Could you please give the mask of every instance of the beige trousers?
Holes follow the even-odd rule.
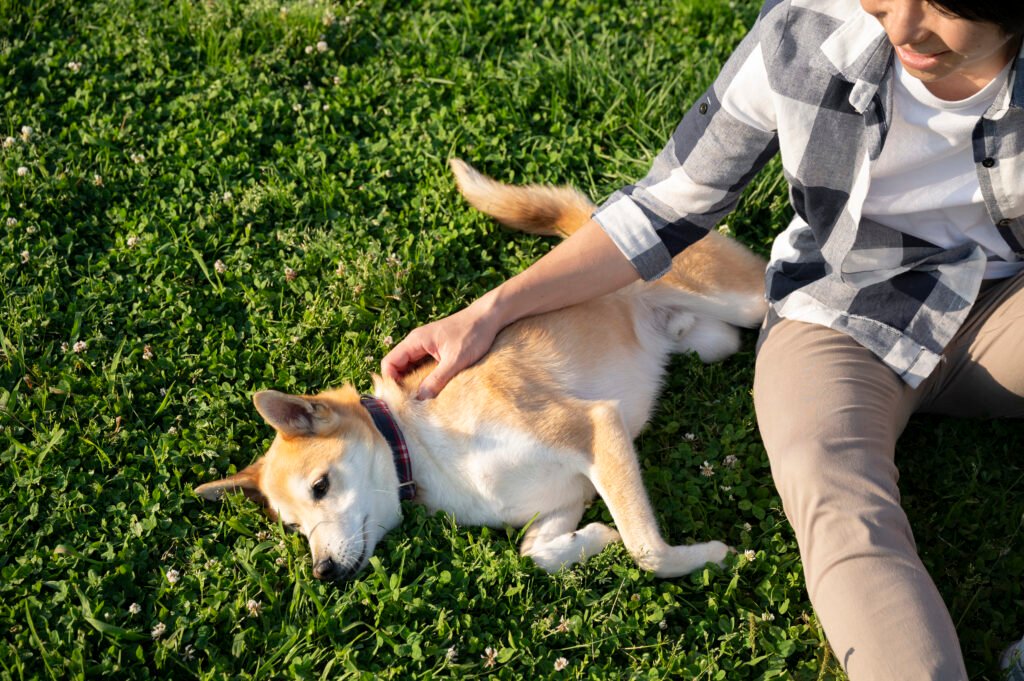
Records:
[[[841,333],[818,326],[783,319],[762,335],[756,365],[754,399],[760,431],[770,459],[772,474],[800,547],[809,595],[832,647],[852,681],[963,680],[967,677],[954,626],[946,608],[918,556],[909,523],[901,507],[894,456],[896,442],[913,412],[932,412],[967,417],[1024,417],[1024,278],[1024,274],[984,286],[967,322],[947,349],[937,370],[917,389],[911,389],[873,355]]]

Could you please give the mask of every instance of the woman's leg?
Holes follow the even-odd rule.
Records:
[[[800,546],[809,595],[835,653],[853,681],[871,680],[967,679],[956,632],[944,603],[918,556],[909,523],[901,507],[894,456],[895,443],[920,397],[872,354],[842,334],[823,327],[782,320],[764,338],[757,359],[754,392],[758,421],[776,485]]]
[[[1024,272],[1012,278],[995,282],[985,287],[964,325],[944,353],[944,359],[922,387],[924,393],[920,411],[978,418],[1024,418]]]

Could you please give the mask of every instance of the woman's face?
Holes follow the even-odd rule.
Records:
[[[945,12],[923,0],[861,0],[862,8],[881,23],[901,63],[908,73],[922,81],[933,94],[942,99],[953,100],[963,99],[977,92],[995,77],[1014,55],[1019,41],[1004,32],[995,24],[970,21]]]

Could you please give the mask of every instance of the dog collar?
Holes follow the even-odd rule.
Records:
[[[409,451],[404,439],[386,403],[370,395],[361,395],[360,402],[369,413],[376,427],[391,447],[395,467],[399,478],[399,494],[400,500],[412,500],[416,495],[416,486],[412,478]]]

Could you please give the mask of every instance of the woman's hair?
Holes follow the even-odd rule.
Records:
[[[928,0],[929,4],[940,10],[971,21],[990,23],[999,26],[1006,34],[1016,36],[1024,35],[1024,2],[1016,0]]]

